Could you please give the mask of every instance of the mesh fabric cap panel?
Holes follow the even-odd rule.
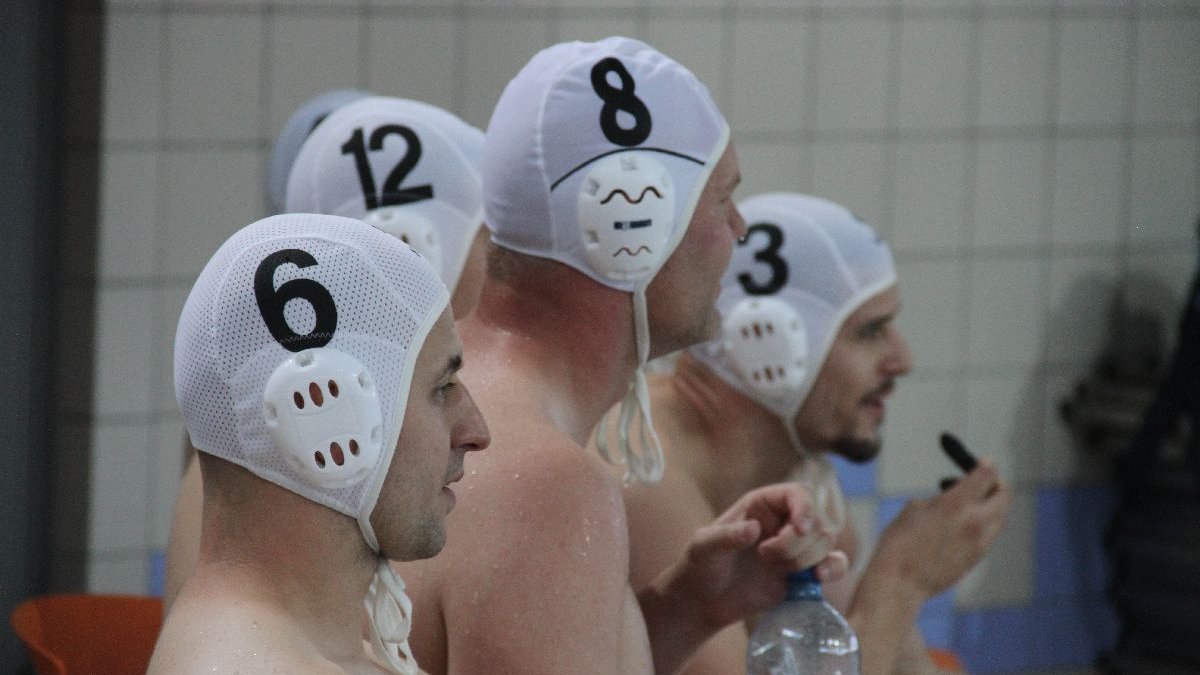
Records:
[[[429,324],[445,308],[449,293],[428,264],[405,244],[359,221],[333,216],[289,214],[263,219],[239,231],[220,248],[202,272],[186,302],[175,336],[175,393],[192,440],[198,449],[241,465],[258,476],[355,518],[372,506],[399,434],[412,373],[405,370],[423,343]],[[273,289],[293,279],[312,279],[330,292],[337,312],[337,324],[327,346],[352,355],[370,372],[377,385],[382,408],[384,444],[378,463],[365,480],[345,488],[325,489],[306,484],[273,445],[262,412],[262,394],[267,379],[281,363],[293,355],[271,336],[255,297],[254,272],[271,253],[295,248],[311,254],[317,264],[302,268],[286,263],[275,269]],[[312,330],[316,318],[311,304],[301,298],[287,302],[283,311],[289,328],[300,335]]]

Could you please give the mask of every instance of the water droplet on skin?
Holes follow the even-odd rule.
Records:
[[[251,625],[252,630],[257,630],[259,627],[257,621],[253,621]]]
[[[520,478],[520,474],[519,473],[515,473],[514,476],[515,479],[519,479]]]

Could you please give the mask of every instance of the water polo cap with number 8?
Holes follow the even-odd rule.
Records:
[[[508,249],[565,263],[605,286],[632,293],[638,369],[622,408],[621,443],[633,477],[652,482],[661,475],[661,450],[652,426],[643,370],[650,348],[645,289],[683,238],[703,189],[728,144],[729,128],[704,85],[686,68],[642,42],[617,36],[592,43],[574,42],[558,44],[539,52],[503,90],[486,132],[483,165],[485,216],[494,242]],[[639,459],[626,443],[635,406],[640,412],[642,443],[648,454]],[[602,434],[596,439],[605,456],[607,444]]]
[[[689,349],[692,354],[732,386],[781,417],[794,437],[793,421],[817,377],[843,322],[865,302],[896,283],[896,272],[889,246],[876,232],[847,209],[827,200],[795,193],[769,193],[742,201],[738,207],[748,225],[747,234],[736,246],[722,281],[718,305],[724,320],[720,337]]]

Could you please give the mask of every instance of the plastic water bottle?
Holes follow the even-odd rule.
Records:
[[[858,639],[847,621],[821,597],[820,585],[813,569],[788,574],[789,589],[786,601],[762,617],[750,638],[747,660],[747,675],[860,675]]]

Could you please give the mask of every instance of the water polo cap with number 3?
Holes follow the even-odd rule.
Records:
[[[429,260],[451,290],[455,287],[483,218],[482,190],[479,170],[484,134],[447,111],[428,104],[405,99],[372,96],[344,105],[329,115],[304,143],[293,165],[287,186],[286,201],[288,212],[313,212],[361,219],[406,242]]]
[[[508,249],[565,263],[605,286],[632,293],[638,369],[623,408],[621,434],[626,439],[634,405],[640,410],[641,428],[649,456],[639,458],[625,449],[633,477],[653,482],[662,472],[659,445],[651,423],[643,371],[650,347],[645,301],[646,287],[683,238],[706,182],[727,146],[730,129],[703,84],[686,68],[642,42],[617,36],[592,43],[574,42],[558,44],[539,52],[503,90],[486,132],[483,167],[486,220],[494,242]],[[607,442],[597,437],[603,453]]]
[[[769,193],[742,201],[738,207],[748,225],[747,234],[736,246],[724,276],[718,306],[724,319],[720,337],[689,349],[692,354],[731,385],[782,418],[789,432],[795,432],[792,422],[808,394],[845,319],[865,302],[896,283],[896,272],[889,246],[876,232],[847,209],[827,200],[794,193]]]

